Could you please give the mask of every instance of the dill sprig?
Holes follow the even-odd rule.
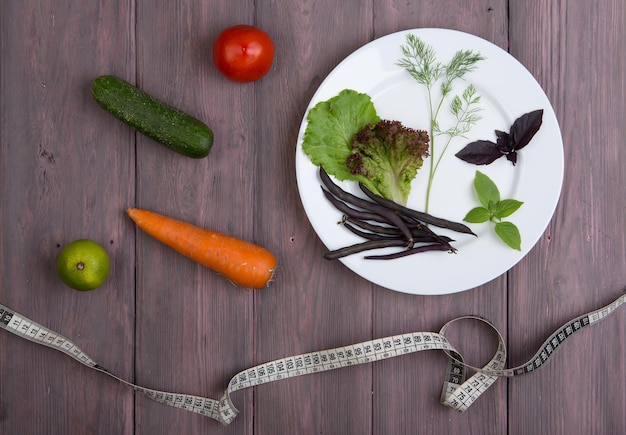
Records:
[[[401,46],[403,57],[396,63],[402,67],[419,83],[425,86],[427,90],[430,122],[430,169],[426,197],[425,211],[428,212],[432,185],[439,164],[453,138],[466,135],[480,119],[479,109],[480,98],[474,86],[470,84],[461,94],[453,97],[449,108],[455,120],[452,126],[445,129],[440,128],[438,119],[440,110],[454,89],[454,82],[462,78],[468,73],[476,69],[478,62],[485,59],[481,54],[470,50],[458,50],[446,65],[438,60],[434,48],[415,35],[409,33],[406,37],[406,44]],[[436,135],[444,135],[448,138],[440,154],[436,154]],[[441,95],[436,103],[433,91],[439,82]]]
[[[397,64],[406,69],[416,81],[431,89],[443,74],[444,70],[444,66],[436,60],[436,53],[434,49],[419,38],[412,34],[406,36],[407,45],[402,45],[401,49],[404,56]]]

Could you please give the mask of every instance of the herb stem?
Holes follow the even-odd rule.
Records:
[[[425,204],[425,212],[428,213],[429,207],[430,192],[435,173],[435,166],[433,162],[435,153],[435,126],[436,114],[439,110],[441,106],[441,101],[435,113],[433,106],[432,90],[431,87],[428,87],[428,93],[429,115],[431,120],[430,125],[430,148],[429,177],[427,186],[427,190]]]
[[[436,125],[439,114],[444,102],[447,93],[443,92],[436,109],[433,114],[432,103],[432,93],[429,88],[429,104],[431,108],[430,113],[431,118],[430,141],[430,167],[425,204],[425,211],[427,214],[429,210],[430,196],[432,187],[436,172],[442,157],[447,147],[451,140],[450,138],[444,149],[437,159],[436,154],[436,150],[435,146],[437,129]]]
[[[460,116],[457,117],[457,121],[453,128],[450,131],[450,133],[447,133],[448,139],[441,153],[436,162],[434,172],[436,172],[439,165],[443,156],[446,152],[449,146],[452,141],[453,137],[460,134],[459,131],[459,127],[463,122],[468,123],[466,116],[470,114],[470,108],[469,103],[462,111]]]
[[[452,140],[452,136],[449,136],[447,141],[442,151],[437,159],[435,164],[435,168],[434,172],[436,172],[442,159],[442,158],[446,151]]]

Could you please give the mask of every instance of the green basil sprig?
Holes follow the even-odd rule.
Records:
[[[486,175],[478,170],[476,172],[473,184],[481,206],[471,209],[464,218],[463,220],[470,223],[479,223],[492,222],[495,224],[494,229],[499,238],[510,247],[517,250],[521,250],[521,236],[519,230],[516,225],[511,222],[501,220],[511,215],[521,207],[523,202],[513,199],[500,199],[500,193],[498,188],[494,182]]]

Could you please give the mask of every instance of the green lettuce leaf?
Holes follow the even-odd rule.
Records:
[[[347,89],[341,91],[337,96],[317,104],[307,114],[307,125],[303,138],[302,149],[316,166],[323,166],[326,172],[339,180],[354,179],[346,165],[346,160],[352,152],[351,145],[354,135],[363,129],[366,125],[377,123],[380,119],[377,113],[369,95]]]

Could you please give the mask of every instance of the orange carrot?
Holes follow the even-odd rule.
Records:
[[[138,227],[149,235],[183,255],[217,272],[234,283],[243,287],[258,289],[265,287],[273,277],[276,266],[276,259],[268,250],[252,243],[216,232],[208,230],[146,210],[131,208],[126,211]]]

